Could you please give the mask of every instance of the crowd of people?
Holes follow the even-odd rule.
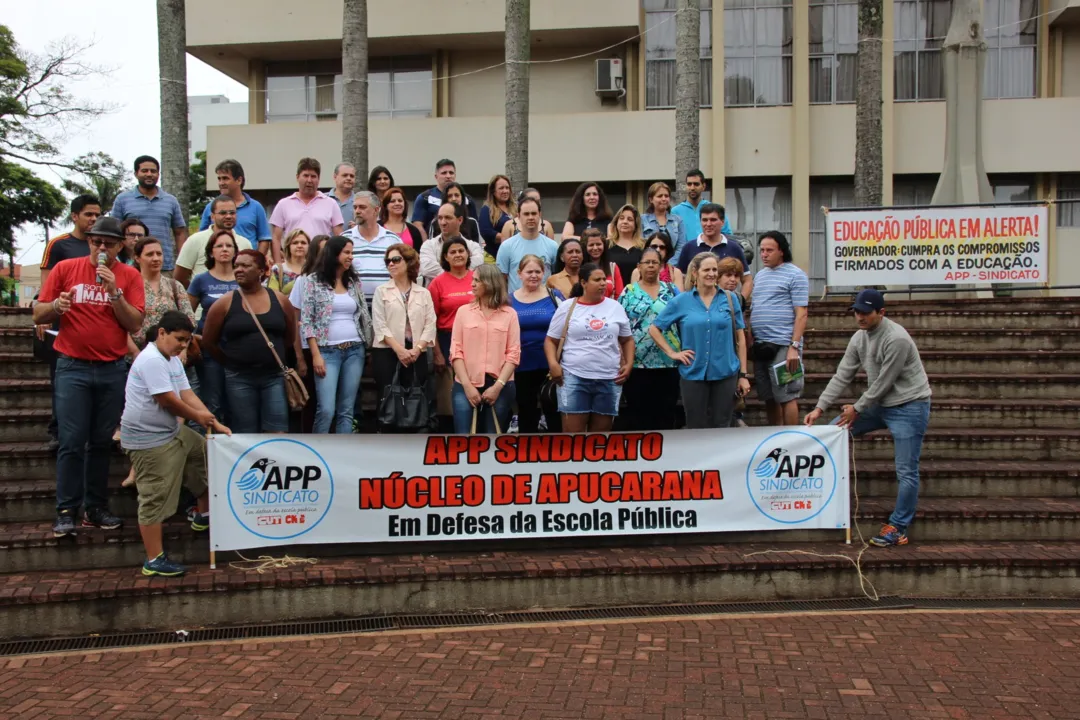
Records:
[[[612,212],[601,186],[589,181],[576,188],[558,243],[536,188],[513,189],[505,174],[491,178],[483,204],[471,199],[456,181],[456,165],[446,158],[435,164],[435,185],[410,202],[387,167],[374,168],[364,189],[357,189],[356,169],[344,162],[333,170],[334,190],[321,192],[321,163],[306,157],[296,165],[297,191],[276,203],[271,214],[245,192],[243,166],[229,159],[215,166],[220,193],[208,203],[191,238],[175,198],[157,186],[158,161],[145,155],[134,162],[138,187],[121,195],[106,216],[97,198],[82,194],[71,203],[73,230],[51,241],[42,261],[42,290],[33,314],[40,333],[59,329],[52,348],[58,470],[56,536],[73,535],[80,510],[83,527],[116,528],[123,523],[107,507],[108,458],[115,432],[131,457],[149,576],[183,573],[161,548],[161,522],[176,505],[182,483],[189,487],[189,519],[196,532],[209,526],[205,477],[199,480],[206,428],[225,433],[605,432],[617,429],[725,428],[740,424],[752,379],[772,425],[796,425],[803,384],[802,356],[809,291],[808,276],[793,263],[789,240],[776,230],[757,238],[761,267],[754,275],[744,247],[728,233],[723,205],[704,201],[705,177],[697,169],[686,176],[687,199],[674,207],[670,185],[652,183],[645,214],[629,203]],[[286,387],[293,372],[305,383],[310,400],[291,401]],[[859,356],[846,358],[837,379],[850,384]],[[929,386],[891,399],[928,403]],[[364,375],[374,378],[375,402],[364,404]],[[906,508],[891,526],[898,538],[911,520]],[[821,409],[840,395],[831,384]],[[874,416],[878,425],[894,422],[885,412]],[[904,471],[911,486],[910,442]],[[855,421],[847,406],[839,420]]]

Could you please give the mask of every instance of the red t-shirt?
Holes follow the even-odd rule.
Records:
[[[437,276],[428,287],[437,317],[437,329],[451,331],[453,327],[457,309],[473,301],[474,297],[472,290],[473,271],[470,270],[462,279],[455,278],[450,272],[444,272]]]
[[[55,351],[80,360],[105,361],[117,360],[127,354],[127,332],[117,321],[106,291],[96,281],[97,267],[84,257],[63,260],[52,269],[39,295],[39,301],[49,303],[58,298],[61,292],[73,292],[71,308],[61,316],[59,333],[54,343]],[[137,270],[115,260],[110,268],[116,276],[117,287],[123,290],[125,300],[141,312],[145,310],[145,295],[143,278]]]

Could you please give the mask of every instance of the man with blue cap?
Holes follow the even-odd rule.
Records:
[[[929,422],[931,390],[916,344],[903,327],[885,317],[885,301],[882,293],[874,289],[865,289],[859,292],[851,308],[860,329],[851,339],[838,368],[812,411],[805,416],[805,425],[813,425],[850,385],[860,370],[866,371],[868,387],[854,404],[842,406],[841,414],[833,422],[859,436],[875,430],[888,429],[893,436],[898,490],[896,508],[878,535],[869,541],[880,548],[908,544],[907,531],[915,515],[919,486],[919,464],[923,439]]]

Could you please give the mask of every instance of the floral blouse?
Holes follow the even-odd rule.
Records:
[[[185,314],[194,326],[196,322],[195,315],[186,290],[180,282],[161,275],[159,281],[160,292],[155,293],[149,282],[144,279],[145,305],[143,322],[139,332],[131,334],[133,341],[140,350],[146,346],[146,335],[149,330],[157,325],[167,311],[179,310]],[[170,292],[168,282],[174,285]]]
[[[635,344],[635,356],[634,367],[651,369],[674,368],[677,362],[668,357],[655,343],[649,335],[649,328],[668,302],[674,298],[678,292],[674,285],[668,282],[661,282],[657,298],[653,298],[636,283],[627,286],[619,299],[628,316]],[[677,352],[681,350],[681,344],[675,329],[669,329],[664,335],[670,346]]]
[[[297,278],[301,273],[291,271],[285,263],[272,266],[270,276],[266,283],[267,288],[279,291],[288,297]]]
[[[300,329],[302,339],[315,338],[316,344],[322,347],[327,345],[332,315],[335,289],[309,275],[303,285],[301,307]],[[357,305],[353,315],[357,333],[364,341],[366,346],[370,347],[373,340],[373,327],[360,281],[348,285],[347,292]]]

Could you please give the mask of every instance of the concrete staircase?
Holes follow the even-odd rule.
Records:
[[[134,523],[136,494],[119,486],[128,465],[118,452],[112,461],[113,509],[129,521],[121,532],[81,531],[74,541],[51,538],[56,462],[43,443],[50,402],[47,367],[32,360],[28,313],[5,310],[0,319],[0,637],[39,636],[387,613],[509,609],[639,603],[851,597],[862,592],[853,560],[862,547],[842,545],[836,532],[816,531],[604,539],[583,546],[560,541],[290,548],[290,556],[318,558],[318,563],[259,573],[228,565],[232,556],[220,557],[218,571],[207,568],[208,544],[178,520],[165,530],[170,553],[193,566],[185,579],[146,579],[137,573],[143,552]],[[1080,339],[1080,301],[1071,299],[1003,299],[893,302],[888,315],[907,327],[922,351],[934,391],[932,419],[923,454],[921,503],[908,548],[866,551],[860,558],[861,568],[882,594],[985,596],[1080,596]],[[864,535],[870,536],[888,516],[895,494],[891,438],[877,433],[853,444],[859,501],[853,517]],[[821,392],[855,328],[843,302],[812,304],[808,336],[806,411]],[[747,406],[748,423],[764,424],[763,407],[753,399]]]

